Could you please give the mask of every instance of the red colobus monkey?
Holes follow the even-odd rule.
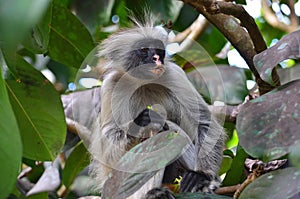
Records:
[[[171,163],[162,171],[166,174],[157,181],[149,180],[135,195],[141,198],[141,194],[145,198],[175,198],[167,189],[160,188],[162,183],[173,183],[171,177],[181,175],[180,192],[211,192],[219,186],[218,173],[222,158],[223,143],[225,138],[225,132],[210,112],[206,103],[193,87],[180,67],[167,58],[165,49],[167,41],[167,34],[160,28],[154,27],[152,22],[141,23],[137,23],[137,27],[123,30],[113,34],[100,45],[99,55],[105,60],[101,67],[105,70],[101,90],[101,111],[94,127],[89,150],[92,155],[92,173],[97,181],[97,185],[100,190],[105,182],[109,177],[110,172],[124,154],[134,146],[152,135],[170,130],[179,130],[186,133],[192,141],[188,149],[182,153],[181,157]],[[159,111],[152,110],[147,106],[159,107]]]

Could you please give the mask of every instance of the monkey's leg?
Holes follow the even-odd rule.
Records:
[[[187,171],[183,176],[180,186],[180,192],[212,192],[220,185],[220,181],[218,176],[218,172],[221,162],[222,158],[223,142],[224,144],[225,134],[221,126],[219,126],[213,118],[212,121],[205,124],[199,124],[198,134],[195,141],[196,163],[194,171]]]

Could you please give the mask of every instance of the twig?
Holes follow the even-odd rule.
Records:
[[[264,164],[259,164],[256,169],[254,169],[252,173],[248,175],[247,179],[246,179],[236,191],[234,194],[233,198],[236,199],[240,196],[241,192],[251,183],[260,176],[264,173]]]
[[[242,185],[238,184],[236,185],[225,187],[221,187],[215,190],[215,193],[219,195],[223,195],[235,193],[240,187]]]
[[[217,57],[221,59],[223,59],[227,58],[227,55],[230,50],[231,46],[231,43],[230,42],[226,42],[226,43],[219,53],[216,54],[216,58]]]
[[[298,29],[297,21],[295,27],[295,23],[294,21],[292,26],[292,21],[296,20],[292,18],[295,18],[291,16],[290,21],[291,19],[291,25],[288,25],[280,21],[279,20],[276,16],[275,14],[269,6],[266,0],[262,0],[261,2],[263,14],[263,16],[268,23],[272,26],[281,30],[289,33],[294,31]],[[294,7],[292,8],[290,7],[291,13],[292,15],[292,9],[295,13],[294,8]],[[291,6],[293,5],[291,4],[288,5]]]
[[[201,15],[199,15],[199,17],[186,29],[182,32],[177,34],[174,38],[170,39],[169,42],[182,42],[180,45],[180,50],[178,51],[182,51],[189,48],[193,43],[203,32],[207,26],[208,25],[208,21]]]

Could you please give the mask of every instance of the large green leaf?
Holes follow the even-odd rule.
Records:
[[[296,65],[290,68],[280,69],[277,70],[278,74],[280,78],[280,82],[283,84],[287,83],[294,80],[300,79],[300,64],[296,64]]]
[[[90,34],[84,25],[80,22],[78,18],[72,14],[70,10],[60,4],[58,0],[54,0],[54,1],[49,9],[52,9],[52,14],[51,23],[49,24],[50,30],[50,39],[48,48],[49,52],[49,56],[53,59],[61,63],[71,67],[80,68],[81,64],[84,59],[95,46],[92,38]]]
[[[272,71],[274,67],[282,61],[287,59],[290,58],[299,58],[300,56],[299,44],[300,38],[300,30],[293,32],[285,36],[281,39],[273,46],[258,54],[253,59],[255,66],[260,74],[261,78],[265,81],[271,84],[273,84],[272,75]]]
[[[231,167],[228,171],[225,178],[222,183],[222,186],[230,186],[238,184],[244,181],[245,177],[244,170],[244,166],[245,160],[247,157],[248,156],[243,149],[239,146],[238,145],[236,155],[233,159],[232,164],[231,162]]]
[[[9,101],[7,92],[5,86],[5,84],[2,78],[2,71],[0,66],[0,122],[0,163],[1,161],[0,168],[1,172],[0,185],[0,198],[6,198],[12,190],[15,184],[17,175],[20,168],[21,163],[22,149],[22,145],[18,127],[12,108]]]
[[[6,81],[10,99],[19,127],[23,144],[23,156],[30,159],[39,160],[53,160],[60,151],[63,145],[65,137],[66,129],[65,119],[59,95],[52,85],[40,72],[35,69],[22,58],[18,55],[16,55],[14,60],[8,59],[6,60],[8,65],[14,65],[16,70]]]
[[[280,87],[270,92],[243,105],[237,118],[237,126],[236,126],[239,137],[240,143],[247,153],[254,157],[259,158],[265,161],[273,160],[287,154],[292,146],[297,143],[300,139],[299,129],[300,125],[300,108],[299,104],[300,94],[300,80],[296,80]]]
[[[7,1],[0,1],[0,30],[1,40],[0,45],[5,44],[16,44],[29,32],[30,28],[36,24],[43,15],[44,12],[49,4],[50,0],[11,0]]]
[[[76,13],[76,14],[86,26],[92,34],[96,32],[94,31],[101,25],[106,24],[110,21],[112,9],[114,4],[115,0],[100,0],[102,1],[96,0],[86,0],[84,1],[80,0],[76,0],[72,2],[71,7]]]
[[[116,199],[128,197],[140,188],[153,176],[171,162],[175,160],[180,156],[184,147],[186,147],[189,141],[187,137],[181,133],[177,132],[170,131],[166,131],[158,134],[137,145],[124,155],[116,165],[114,170],[112,172],[109,179],[105,182],[102,194],[102,199],[114,198]]]
[[[245,189],[241,194],[239,198],[240,199],[272,199],[295,198],[299,198],[300,186],[300,171],[295,168],[288,168],[284,169],[270,172],[260,177],[250,184]]]
[[[85,147],[82,142],[77,145],[68,158],[66,162],[66,164],[63,171],[63,181],[64,185],[68,187],[72,184],[74,180],[81,171],[87,166],[88,166],[89,162],[90,162],[89,155]]]

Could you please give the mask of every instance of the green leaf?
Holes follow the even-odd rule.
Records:
[[[14,65],[16,70],[12,72],[12,78],[6,80],[7,84],[6,84],[10,99],[18,124],[22,138],[23,148],[23,156],[30,159],[37,160],[54,160],[55,156],[59,153],[63,145],[65,139],[66,129],[65,119],[59,95],[52,85],[40,72],[35,69],[22,58],[18,55],[15,55],[15,60],[6,59],[7,65]]]
[[[240,144],[248,154],[264,161],[270,161],[281,157],[289,153],[290,147],[296,144],[300,139],[299,129],[300,117],[300,108],[299,104],[300,94],[300,80],[296,80],[277,88],[272,91],[245,104],[241,108],[237,120],[236,128],[239,136]]]
[[[14,45],[21,41],[26,34],[28,34],[29,30],[40,20],[48,6],[51,0],[11,0],[9,1],[0,1],[0,30],[1,40],[0,45],[5,44]]]
[[[245,160],[247,157],[248,156],[243,149],[239,145],[237,148],[237,154],[233,159],[231,166],[231,167],[228,171],[225,178],[222,183],[222,186],[230,186],[235,185],[241,183],[245,179],[244,170],[244,166]]]
[[[207,67],[199,67],[195,70],[187,74],[190,80],[198,91],[200,93],[207,99],[212,102],[216,100],[225,102],[227,104],[239,104],[243,102],[245,98],[248,93],[248,90],[246,86],[246,82],[247,78],[245,73],[245,69],[241,69],[233,67],[223,66],[218,66],[216,67],[212,66]]]
[[[181,155],[182,151],[188,144],[189,140],[186,136],[181,133],[177,133],[172,131],[165,131],[156,135],[137,145],[125,154],[114,167],[109,179],[105,182],[102,194],[102,198],[126,198],[132,194],[140,188],[153,176],[158,172],[162,172],[160,169],[164,168],[171,162],[177,159]]]
[[[71,13],[68,9],[60,4],[58,0],[54,0],[51,6],[52,12],[52,16],[50,25],[50,39],[48,48],[50,57],[55,60],[70,67],[80,68],[81,64],[84,59],[95,46],[92,38],[85,26],[80,22],[78,18]]]
[[[290,68],[278,69],[277,70],[278,76],[279,74],[281,84],[285,84],[291,81],[298,79],[300,79],[300,64],[298,64]]]
[[[2,78],[2,67],[0,67],[0,122],[0,163],[1,161],[0,168],[1,172],[0,185],[0,198],[6,198],[13,189],[17,178],[17,175],[21,165],[22,149],[22,145],[20,136],[17,122],[13,113],[11,105],[9,101],[7,91],[5,87],[5,83]]]
[[[292,165],[298,168],[299,170],[300,168],[300,143],[299,143],[295,144],[295,145],[291,147],[291,153],[289,155],[289,160],[291,164]]]
[[[300,39],[300,30],[293,32],[285,36],[276,43],[275,45],[256,55],[253,59],[255,66],[260,75],[263,80],[271,84],[275,84],[274,83],[272,79],[272,71],[275,66],[280,63],[280,62],[289,58],[293,59],[298,58],[300,57],[299,45]]]
[[[270,172],[260,177],[247,186],[241,194],[239,199],[271,199],[294,198],[298,198],[300,190],[300,171],[295,168],[285,168],[287,169],[278,170]]]
[[[88,166],[90,161],[88,152],[82,142],[78,144],[67,159],[65,167],[63,171],[63,182],[66,187],[69,187],[73,182],[79,173],[87,166]]]
[[[227,156],[223,156],[223,158],[219,172],[219,175],[221,175],[227,172],[230,168],[232,164],[233,158],[229,156],[225,155]]]
[[[47,192],[44,192],[36,194],[26,197],[26,199],[48,199],[49,198],[48,194],[49,195]]]
[[[246,5],[246,3],[247,5],[246,0],[235,0],[236,3]]]
[[[95,33],[95,30],[101,26],[99,25],[104,25],[108,23],[110,21],[111,17],[112,9],[115,2],[115,0],[100,0],[102,1],[96,0],[87,0],[83,1],[73,1],[71,8],[86,26],[89,30],[91,34]]]
[[[25,37],[25,38],[22,43],[26,49],[27,49],[36,54],[45,54],[47,51],[49,41],[50,31],[49,25],[51,20],[51,13],[52,15],[51,7],[49,7],[40,22],[30,30],[30,31]]]

